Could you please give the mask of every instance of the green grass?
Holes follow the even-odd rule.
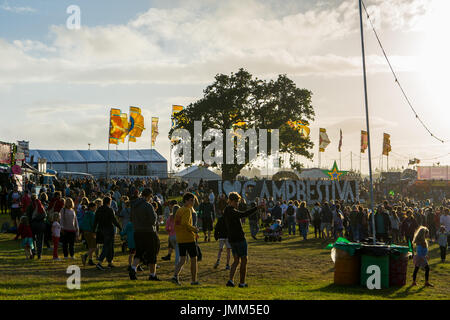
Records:
[[[116,240],[116,269],[101,272],[92,267],[82,267],[80,253],[85,252],[78,243],[76,249],[76,260],[70,261],[53,262],[51,250],[45,251],[42,260],[26,260],[19,241],[14,241],[12,234],[0,234],[0,299],[12,300],[23,299],[117,299],[174,300],[178,299],[197,300],[217,299],[221,300],[272,299],[302,299],[327,300],[336,299],[367,300],[390,299],[450,299],[450,263],[440,264],[439,249],[436,244],[430,245],[430,281],[435,285],[434,289],[423,287],[424,277],[423,269],[419,271],[417,287],[410,287],[413,268],[411,261],[408,267],[408,285],[403,287],[371,291],[365,288],[356,286],[352,287],[338,286],[333,284],[334,265],[330,258],[330,251],[323,249],[329,242],[311,239],[304,243],[299,236],[285,236],[282,242],[266,243],[262,240],[255,241],[249,237],[249,255],[248,278],[249,288],[244,289],[224,287],[229,273],[225,269],[226,254],[222,255],[221,264],[218,269],[212,269],[217,256],[218,243],[214,241],[209,243],[200,242],[204,258],[199,264],[199,279],[202,286],[190,287],[190,270],[186,265],[180,277],[183,285],[179,287],[169,282],[174,268],[174,261],[160,261],[159,276],[163,281],[159,283],[147,282],[148,272],[138,273],[139,280],[134,282],[128,280],[127,265],[128,255],[120,253],[120,241]],[[71,264],[81,265],[81,290],[69,290],[66,286],[67,275],[66,268]],[[167,254],[167,233],[160,232],[161,248],[159,258]],[[1,216],[0,224],[7,220],[7,216]],[[235,282],[239,282],[237,272]]]

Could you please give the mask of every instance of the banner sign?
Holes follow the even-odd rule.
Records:
[[[13,147],[12,145],[8,143],[0,142],[0,164],[5,165],[12,165],[13,159]]]
[[[17,141],[18,145],[18,153],[24,153],[25,157],[29,158],[29,141]]]
[[[434,167],[432,166],[420,166],[418,167],[417,168],[418,176],[418,180],[449,180],[449,167],[447,166]]]
[[[333,200],[342,200],[352,202],[359,201],[359,182],[356,180],[347,180],[343,181],[331,180],[289,180],[279,181],[267,180],[229,181],[220,181],[208,181],[208,186],[217,194],[224,193],[228,195],[231,192],[237,192],[247,201],[253,201],[257,198],[270,198],[277,199],[281,197],[284,200],[292,200],[307,201],[307,203],[321,202]]]

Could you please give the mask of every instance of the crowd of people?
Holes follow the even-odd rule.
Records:
[[[211,242],[211,234],[219,243],[217,258],[214,268],[219,267],[223,249],[227,249],[226,268],[231,273],[227,286],[235,286],[234,279],[238,266],[240,271],[239,287],[247,287],[246,279],[248,248],[243,226],[248,221],[251,237],[258,241],[261,228],[275,230],[282,228],[290,235],[298,235],[307,242],[310,225],[314,231],[314,238],[329,241],[344,237],[355,242],[364,242],[373,235],[372,222],[375,222],[376,239],[385,243],[405,244],[416,247],[414,281],[419,267],[426,269],[427,285],[429,271],[427,257],[428,240],[439,244],[442,263],[445,259],[450,239],[450,202],[444,198],[439,204],[426,200],[417,201],[399,196],[388,198],[374,208],[374,213],[361,203],[347,203],[338,200],[321,203],[314,203],[311,207],[304,201],[264,198],[247,202],[237,193],[217,195],[202,182],[191,188],[184,182],[177,182],[169,186],[165,182],[150,179],[124,180],[67,179],[40,188],[38,192],[32,182],[27,181],[22,192],[11,182],[0,189],[0,213],[9,213],[11,217],[11,226],[1,228],[16,233],[16,239],[21,238],[27,259],[41,259],[44,246],[50,248],[53,244],[53,260],[60,261],[59,252],[61,246],[64,259],[75,259],[75,242],[82,240],[86,251],[81,254],[81,263],[103,270],[114,267],[114,245],[120,235],[123,251],[129,250],[128,273],[131,280],[135,280],[143,265],[149,266],[149,281],[161,281],[156,274],[160,244],[159,231],[163,224],[168,235],[168,253],[160,259],[168,261],[175,252],[173,283],[180,285],[180,274],[185,264],[190,260],[191,284],[198,285],[198,262],[203,257],[198,243],[202,231],[205,242]],[[181,202],[172,198],[182,197]]]

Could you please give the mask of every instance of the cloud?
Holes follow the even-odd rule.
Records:
[[[11,7],[6,0],[1,6],[0,4],[0,9],[6,11],[17,13],[32,13],[36,12],[36,9],[29,7]]]
[[[292,76],[320,76],[327,77],[360,75],[361,63],[359,54],[346,49],[336,54],[333,49],[338,43],[342,49],[358,32],[357,6],[354,1],[344,1],[337,6],[316,5],[306,10],[297,9],[292,1],[285,4],[294,11],[274,10],[275,2],[248,1],[244,4],[235,0],[216,3],[212,6],[210,1],[203,1],[194,5],[191,0],[174,8],[151,8],[126,24],[91,27],[84,26],[79,30],[69,30],[63,26],[52,26],[49,33],[53,41],[50,46],[34,40],[16,40],[11,44],[0,39],[0,61],[9,61],[0,65],[0,83],[68,82],[104,85],[113,84],[156,83],[207,83],[218,73],[228,73],[242,67],[261,77],[270,77],[282,73]],[[391,57],[397,71],[413,71],[416,66],[414,57]],[[368,56],[369,72],[385,72],[384,61],[379,56]],[[396,1],[402,9],[397,13],[405,16],[403,21],[410,21],[418,11],[410,10],[405,1]],[[414,4],[423,0],[415,0],[409,4],[415,8]]]

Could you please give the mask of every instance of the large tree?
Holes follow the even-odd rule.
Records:
[[[314,118],[314,112],[311,102],[312,92],[306,89],[297,88],[294,82],[285,75],[279,75],[277,79],[268,81],[255,78],[243,68],[236,73],[232,73],[228,76],[223,74],[216,75],[214,83],[205,88],[203,98],[189,105],[182,111],[175,115],[176,124],[169,133],[169,139],[175,129],[187,129],[194,137],[194,121],[202,121],[202,126],[204,131],[209,128],[223,131],[223,153],[224,164],[226,159],[225,136],[225,130],[235,128],[246,130],[250,128],[261,129],[279,129],[279,151],[290,154],[290,163],[293,168],[299,169],[301,165],[293,155],[301,155],[311,160],[313,154],[309,152],[313,147],[313,143],[309,138],[301,135],[287,124],[288,121],[300,120],[308,125]],[[248,148],[246,148],[245,164],[233,164],[211,165],[222,169],[222,179],[227,180],[234,180],[242,168],[249,163],[249,155]],[[192,143],[191,157],[194,155],[194,148]],[[209,144],[211,142],[203,142],[203,147]],[[270,145],[270,136],[267,141]],[[236,147],[234,151],[236,157]]]

